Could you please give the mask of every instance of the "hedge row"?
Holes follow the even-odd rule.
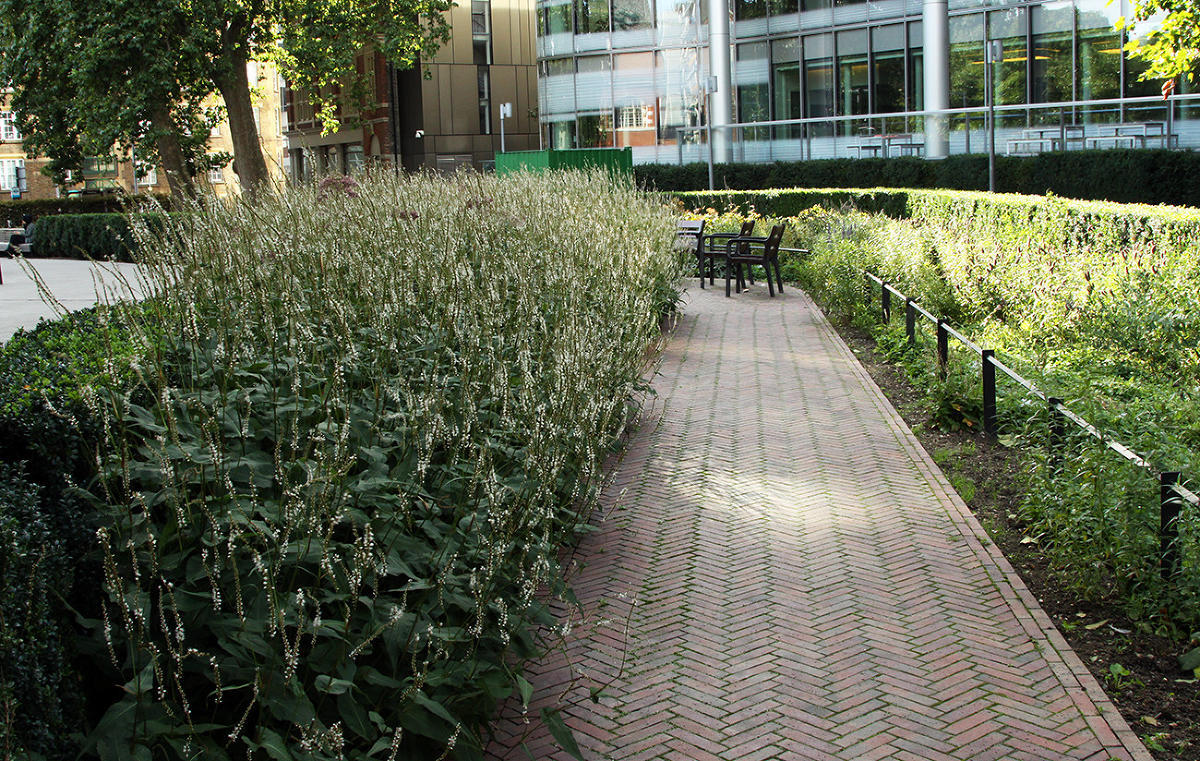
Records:
[[[977,240],[991,240],[1002,234],[1021,239],[1017,242],[1039,241],[1048,249],[1065,251],[1098,250],[1113,251],[1132,244],[1149,245],[1163,257],[1183,255],[1192,250],[1200,236],[1200,213],[1190,208],[1061,199],[1050,197],[968,191],[878,188],[870,189],[839,189],[835,188],[756,191],[705,191],[672,193],[686,208],[700,210],[711,208],[747,213],[751,210],[768,217],[794,217],[815,206],[833,209],[846,208],[950,226],[960,231],[967,225]]]
[[[50,199],[26,199],[18,200],[0,199],[0,222],[7,220],[7,226],[20,226],[20,221],[26,213],[38,218],[50,215],[71,214],[119,213],[144,201],[149,201],[165,207],[169,204],[169,196],[158,194],[152,195],[132,196],[113,194],[103,194]]]
[[[1178,151],[1118,149],[1046,153],[1030,157],[997,156],[997,191],[1036,195],[1050,193],[1071,198],[1120,202],[1200,206],[1200,184],[1193,179],[1200,174],[1200,153]],[[938,161],[912,157],[820,160],[763,164],[730,163],[715,166],[715,186],[732,190],[758,190],[772,188],[837,188],[890,187],[969,190],[987,190],[987,155],[955,155]],[[633,168],[639,184],[662,191],[675,192],[708,188],[707,165],[700,163],[679,166],[648,164]]]
[[[107,213],[103,214],[61,214],[37,219],[35,230],[34,255],[38,257],[132,261],[136,246],[129,225],[129,219],[125,214]],[[153,214],[137,215],[150,224],[161,224],[161,215]]]

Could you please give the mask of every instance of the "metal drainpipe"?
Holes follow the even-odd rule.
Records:
[[[927,112],[949,109],[949,61],[948,0],[924,0],[922,22],[923,38],[924,92],[924,108]],[[926,158],[945,158],[949,152],[948,116],[943,115],[931,115],[925,117]]]
[[[731,138],[727,126],[732,123],[732,91],[730,29],[728,0],[709,0],[710,48],[710,69],[712,76],[716,77],[716,91],[709,96],[710,106],[709,118],[714,129],[712,148],[714,162],[725,163],[730,161]]]

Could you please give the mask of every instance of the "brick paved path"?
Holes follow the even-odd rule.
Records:
[[[566,759],[538,718],[538,708],[559,703],[587,759],[708,761],[827,760],[1151,759],[861,366],[805,295],[792,288],[772,301],[758,290],[727,300],[722,289],[692,290],[656,383],[660,415],[637,433],[605,499],[611,511],[580,547],[573,584],[584,611],[560,649],[532,669],[535,697],[525,722],[514,702],[504,708],[489,755],[496,759]],[[592,689],[602,689],[598,704],[588,698]]]

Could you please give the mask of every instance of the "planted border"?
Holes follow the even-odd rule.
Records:
[[[141,347],[138,388],[90,399],[111,433],[103,462],[105,614],[97,626],[125,694],[92,733],[89,746],[99,753],[230,758],[260,751],[273,758],[481,758],[484,726],[499,699],[529,692],[519,665],[536,650],[535,627],[551,622],[539,588],[565,595],[556,561],[559,547],[586,523],[610,445],[631,418],[661,317],[676,302],[681,253],[674,248],[674,217],[657,202],[600,175],[556,174],[508,177],[335,178],[251,203],[187,210],[161,236],[140,227],[138,240],[163,299],[129,318]]]

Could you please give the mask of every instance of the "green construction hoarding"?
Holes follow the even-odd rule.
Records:
[[[581,149],[522,151],[497,153],[495,159],[496,173],[501,175],[522,170],[536,172],[547,170],[566,169],[604,168],[613,171],[628,173],[632,171],[632,149],[628,147],[617,149]]]

